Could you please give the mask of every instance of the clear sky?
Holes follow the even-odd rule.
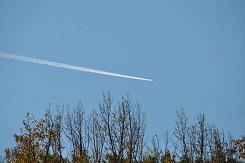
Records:
[[[26,111],[40,116],[47,108],[50,101],[53,105],[62,103],[74,105],[80,101],[84,103],[87,113],[97,107],[102,91],[110,91],[116,99],[126,91],[130,91],[133,98],[142,104],[147,120],[147,135],[158,133],[164,129],[173,129],[176,111],[182,107],[186,110],[187,114],[191,117],[200,112],[205,113],[209,121],[237,136],[245,134],[245,32],[245,0],[235,0],[179,1],[171,0],[167,1],[161,0],[125,0],[121,1],[111,0],[45,0],[39,1],[27,0],[23,1],[15,0],[0,0],[0,51],[10,53],[70,64],[83,66],[132,75],[152,78],[154,82],[137,81],[73,71],[0,58],[0,154],[4,148],[13,143],[13,132],[18,132]]]

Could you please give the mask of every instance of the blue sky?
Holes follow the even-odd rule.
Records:
[[[18,132],[26,111],[39,116],[47,109],[49,103],[56,104],[76,104],[80,101],[84,103],[87,113],[98,106],[102,91],[110,91],[116,100],[126,91],[130,91],[132,98],[142,103],[147,119],[147,135],[158,133],[164,129],[173,130],[176,110],[183,107],[191,118],[200,112],[205,113],[209,121],[237,136],[244,135],[245,111],[245,1],[241,0],[176,1],[172,0],[167,1],[161,0],[148,1],[144,0],[126,0],[122,1],[108,0],[59,0],[25,1],[11,0],[0,0],[0,51],[70,64],[83,66],[132,75],[152,78],[154,82],[139,81],[103,76],[87,73],[78,72],[0,58],[0,149],[2,154],[4,148],[13,142],[13,133]]]

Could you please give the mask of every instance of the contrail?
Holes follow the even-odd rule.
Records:
[[[74,70],[78,71],[94,73],[97,74],[110,76],[124,78],[138,80],[149,81],[153,81],[152,79],[139,77],[134,76],[126,75],[110,72],[94,69],[78,66],[71,65],[67,64],[50,61],[46,60],[29,57],[12,54],[8,53],[0,52],[0,57],[9,59],[22,61],[27,62],[44,65],[66,69]]]

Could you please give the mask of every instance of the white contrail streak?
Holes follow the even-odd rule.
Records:
[[[78,66],[71,65],[67,64],[50,61],[46,60],[29,57],[12,54],[0,52],[0,56],[1,58],[5,58],[9,59],[16,60],[33,63],[37,64],[48,65],[46,66],[56,67],[60,68],[73,70],[87,72],[103,75],[118,77],[137,80],[150,81],[154,81],[151,79],[145,78],[133,76],[126,75],[115,73],[99,70],[89,68]]]

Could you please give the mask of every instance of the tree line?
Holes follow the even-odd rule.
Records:
[[[20,134],[14,134],[15,144],[13,148],[6,148],[5,153],[5,162],[22,163],[34,163],[39,162],[50,163],[54,162],[81,163],[86,163],[90,162],[97,163],[102,163],[106,162],[113,163],[210,163],[235,163],[245,161],[245,137],[236,140],[214,125],[208,123],[204,114],[198,114],[195,118],[194,122],[190,122],[184,110],[177,111],[177,116],[175,122],[175,127],[172,132],[165,131],[160,135],[154,135],[148,142],[145,133],[146,125],[145,116],[139,103],[134,103],[128,94],[123,95],[120,100],[115,103],[112,99],[110,93],[103,93],[98,109],[86,116],[82,103],[78,103],[76,107],[59,108],[54,110],[48,109],[42,117],[37,119],[31,114],[27,112],[23,122],[23,126],[20,130]]]

